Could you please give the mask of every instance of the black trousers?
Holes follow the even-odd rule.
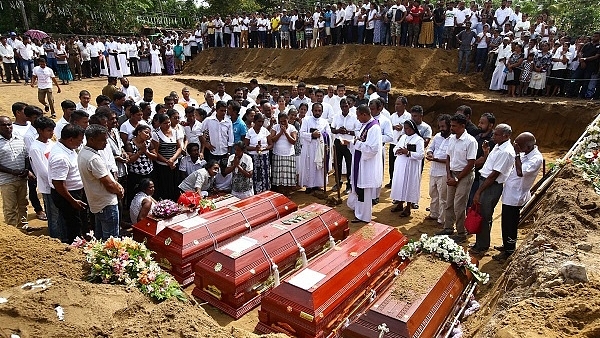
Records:
[[[84,77],[89,78],[92,76],[92,70],[91,61],[83,61],[82,64],[82,72]]]
[[[15,81],[20,81],[17,72],[17,67],[16,63],[4,63],[4,68],[6,79],[7,82],[11,82],[14,78]]]
[[[515,251],[516,247],[516,243],[518,234],[518,225],[520,217],[520,207],[516,206],[510,206],[502,203],[501,227],[502,231],[503,244],[505,251],[509,254]]]
[[[34,208],[35,212],[37,213],[43,210],[42,206],[37,194],[37,181],[35,180],[28,180],[28,196],[33,208]]]
[[[99,57],[92,57],[91,60],[91,76],[95,77],[99,77],[100,73],[100,62]]]
[[[394,153],[394,148],[393,144],[390,143],[389,150],[389,168],[388,166],[389,171],[390,183],[391,183],[393,178],[394,168],[396,157],[396,156]]]
[[[130,71],[131,74],[136,76],[139,75],[138,64],[139,58],[135,58],[133,57],[129,59]]]
[[[334,142],[337,163],[336,172],[336,182],[339,186],[341,182],[342,164],[342,160],[345,160],[346,170],[347,172],[346,179],[349,184],[349,179],[351,171],[352,163],[352,155],[350,151],[346,145],[342,144],[340,140],[336,139]]]
[[[67,241],[69,244],[73,242],[77,236],[82,236],[85,228],[84,223],[87,219],[87,214],[86,210],[77,210],[61,195],[54,189],[51,189],[51,196],[53,201],[63,217],[65,221],[66,229],[62,229],[66,235]],[[84,189],[77,190],[69,191],[69,192],[74,199],[85,201]]]

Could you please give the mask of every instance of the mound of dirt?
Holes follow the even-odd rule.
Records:
[[[393,48],[384,46],[340,45],[304,50],[261,49],[242,49],[212,48],[202,52],[186,66],[184,74],[189,75],[195,74],[219,77],[229,76],[233,74],[250,78],[254,77],[283,80],[295,82],[302,81],[313,84],[362,83],[364,75],[370,73],[374,83],[384,70],[389,73],[389,79],[396,87],[417,90],[478,91],[486,86],[480,75],[458,76],[454,73],[459,52],[436,49]]]
[[[568,165],[562,171],[545,195],[526,230],[529,234],[523,241],[503,274],[488,294],[482,308],[484,310],[466,324],[477,337],[600,337],[600,279],[598,262],[600,257],[600,198],[589,183],[585,182],[580,170]],[[569,261],[586,267],[588,282],[574,279],[562,273],[561,267]]]
[[[156,303],[136,290],[127,291],[124,286],[95,284],[84,281],[85,273],[83,269],[85,258],[81,251],[44,236],[36,237],[23,234],[15,228],[0,224],[0,246],[3,250],[2,263],[0,267],[0,296],[8,301],[0,306],[0,337],[9,337],[14,333],[23,338],[52,337],[188,337],[214,337],[218,338],[233,337],[258,337],[250,332],[233,328],[223,328],[218,324],[194,301],[184,303],[173,300]],[[21,285],[41,278],[51,278],[52,284],[46,290],[22,290]],[[64,309],[64,321],[59,321],[55,309],[58,305]]]

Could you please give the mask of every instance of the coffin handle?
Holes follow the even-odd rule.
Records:
[[[274,287],[276,287],[280,285],[280,277],[277,265],[273,263],[272,268],[274,272],[273,271],[274,277]]]

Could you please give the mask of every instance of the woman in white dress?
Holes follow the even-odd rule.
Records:
[[[420,196],[421,164],[425,154],[424,149],[424,141],[418,131],[416,124],[411,120],[407,120],[404,124],[404,130],[405,134],[400,138],[394,149],[394,153],[396,156],[392,186],[390,198],[394,200],[401,201],[390,211],[395,212],[402,211],[400,217],[406,217],[410,216],[412,204],[418,204]],[[408,203],[404,207],[404,202]]]
[[[155,46],[157,45],[152,45],[152,50],[150,51],[151,63],[151,74],[154,75],[160,75],[162,74],[162,70],[160,58],[160,50]]]

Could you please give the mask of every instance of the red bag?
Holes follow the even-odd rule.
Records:
[[[478,234],[481,230],[481,224],[484,218],[480,214],[480,204],[474,204],[468,208],[464,225],[466,230],[471,234]]]
[[[189,191],[182,193],[179,197],[177,201],[177,203],[185,206],[191,209],[193,209],[197,208],[200,203],[202,199],[201,195],[195,192]]]

